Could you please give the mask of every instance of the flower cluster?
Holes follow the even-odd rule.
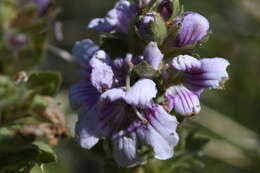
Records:
[[[222,58],[206,58],[198,59],[192,56],[192,52],[205,41],[210,32],[209,22],[206,18],[196,12],[182,12],[178,0],[159,0],[155,1],[145,0],[134,1],[119,0],[113,9],[109,11],[105,17],[92,20],[87,27],[106,33],[108,39],[118,40],[115,51],[124,41],[128,51],[118,57],[109,56],[114,52],[109,52],[103,41],[100,46],[88,39],[76,43],[73,50],[74,55],[81,65],[81,71],[84,79],[70,88],[70,100],[71,106],[79,111],[79,119],[76,126],[76,137],[82,147],[89,149],[96,145],[100,139],[110,139],[114,158],[118,165],[122,167],[134,166],[142,162],[144,148],[151,148],[156,159],[165,160],[171,158],[174,154],[173,150],[180,139],[176,131],[179,124],[175,116],[190,117],[201,111],[199,97],[205,89],[220,89],[224,87],[224,83],[228,78],[227,69],[229,62]]]

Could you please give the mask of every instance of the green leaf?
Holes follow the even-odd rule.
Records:
[[[140,77],[151,78],[156,77],[154,76],[158,73],[157,72],[156,70],[152,68],[152,66],[147,63],[148,62],[143,61],[142,62],[138,64],[138,65],[134,67],[133,72],[139,76]]]
[[[29,171],[36,163],[40,164],[44,164],[56,161],[57,158],[53,150],[46,144],[42,142],[38,141],[31,143],[31,140],[16,134],[15,132],[19,127],[11,127],[9,128],[0,128],[0,172],[7,173],[11,173],[15,172],[20,173],[29,172]]]
[[[3,173],[28,173],[35,164],[36,163],[35,160],[37,157],[39,153],[38,151],[33,148],[27,148],[18,151],[6,153],[0,153],[0,172]]]
[[[101,38],[101,45],[102,43],[101,48],[103,49],[107,52],[111,52],[110,56],[113,58],[116,58],[123,55],[126,55],[128,50],[128,46],[124,39],[120,39],[116,37],[108,36],[106,35]]]
[[[37,141],[33,143],[36,147],[37,146],[40,152],[40,154],[38,158],[37,157],[37,162],[40,164],[44,163],[48,163],[53,162],[57,160],[57,157],[52,148],[46,144],[42,142],[38,141]]]
[[[55,95],[58,90],[59,90],[61,83],[61,76],[59,73],[49,72],[38,72],[30,75],[29,78],[27,85],[29,89],[35,90],[36,92],[42,95],[51,96]]]
[[[8,77],[4,76],[0,76],[0,99],[5,99],[8,95],[12,93],[14,89],[14,85],[13,83]]]
[[[190,133],[189,133],[187,137],[186,138],[186,149],[189,151],[193,152],[197,152],[201,151],[210,140],[208,138],[197,136],[195,136],[195,131],[194,131]]]

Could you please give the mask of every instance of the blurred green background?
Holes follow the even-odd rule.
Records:
[[[202,97],[203,108],[201,113],[193,119],[186,122],[187,126],[195,126],[200,134],[212,138],[211,142],[206,146],[203,157],[205,164],[205,168],[195,168],[190,172],[211,173],[255,173],[260,172],[260,147],[259,143],[260,125],[260,33],[260,0],[202,0],[198,1],[190,0],[184,0],[185,11],[195,11],[201,13],[209,19],[213,33],[209,41],[199,51],[202,57],[226,57],[231,63],[229,69],[230,79],[224,91],[215,91],[205,92]],[[116,0],[78,0],[74,1],[64,0],[57,0],[57,4],[61,11],[57,19],[63,23],[64,40],[59,42],[50,39],[50,44],[64,49],[70,51],[75,41],[87,38],[95,39],[95,32],[86,30],[86,25],[92,18],[104,16],[108,10],[112,8]],[[103,173],[110,172],[103,167],[104,163],[90,151],[83,150],[76,144],[72,138],[59,143],[61,144],[55,149],[59,157],[59,162],[44,166],[44,173]],[[76,120],[76,114],[69,109],[67,98],[68,87],[72,84],[80,79],[78,72],[78,64],[65,61],[59,57],[50,52],[42,68],[62,72],[64,78],[63,87],[63,92],[57,97],[66,112],[68,123],[72,130],[72,133]],[[39,168],[35,167],[32,172],[35,173],[41,172]]]

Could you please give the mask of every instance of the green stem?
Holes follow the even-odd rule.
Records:
[[[129,90],[131,86],[131,74],[134,67],[135,66],[131,63],[133,62],[128,62],[129,70],[128,71],[128,75],[127,73],[125,84],[126,82],[125,86],[126,84],[126,90]]]

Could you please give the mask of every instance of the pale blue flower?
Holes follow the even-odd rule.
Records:
[[[191,116],[196,114],[200,112],[200,108],[199,97],[203,90],[208,88],[209,89],[220,89],[224,87],[224,83],[228,80],[228,74],[226,70],[229,65],[228,61],[222,58],[204,58],[200,60],[188,55],[181,55],[174,58],[171,62],[171,67],[175,70],[180,71],[183,76],[183,84],[173,86],[167,89],[165,93],[165,97],[167,101],[168,111],[174,110],[178,113],[184,116]]]
[[[134,4],[126,0],[119,0],[116,4],[114,8],[108,12],[105,18],[98,18],[94,19],[88,24],[88,28],[90,28],[94,29],[98,31],[105,32],[117,32],[128,33],[128,31],[129,25],[131,21],[137,14],[137,6]]]
[[[173,46],[180,47],[184,47],[186,46],[195,44],[199,42],[208,35],[210,30],[210,26],[208,20],[203,16],[197,13],[193,12],[186,12],[184,13],[174,21],[174,25],[179,25],[181,26],[177,34],[177,37],[174,44],[176,44]]]

